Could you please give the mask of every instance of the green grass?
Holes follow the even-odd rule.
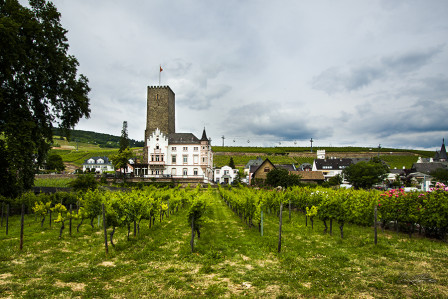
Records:
[[[214,163],[215,167],[221,167],[229,164],[230,158],[232,157],[236,166],[241,167],[245,166],[249,161],[249,160],[253,160],[257,159],[257,156],[245,156],[237,155],[239,156],[223,155],[214,155],[213,160],[214,158]],[[303,163],[308,163],[312,164],[315,158],[307,157],[300,157],[278,156],[264,156],[260,158],[264,159],[268,158],[273,164],[294,164],[298,166]]]
[[[93,156],[105,156],[110,157],[110,156],[118,153],[118,149],[105,149],[99,148],[85,149],[75,150],[63,150],[55,149],[51,150],[51,153],[55,153],[61,156],[64,162],[71,163],[79,167],[81,167],[85,160]]]
[[[74,180],[76,179],[76,177],[70,178],[63,178],[59,177],[51,178],[42,178],[38,176],[35,176],[34,187],[69,187],[69,183]]]
[[[380,156],[381,160],[385,161],[388,165],[389,165],[390,169],[395,169],[393,168],[402,169],[404,165],[406,169],[411,169],[412,165],[417,162],[418,157],[416,156],[402,155],[394,156],[390,155],[392,156]]]
[[[264,237],[260,236],[257,228],[248,228],[218,197],[212,197],[208,218],[201,231],[201,239],[195,239],[195,253],[190,252],[190,229],[186,219],[186,210],[182,210],[150,228],[147,221],[142,221],[139,234],[127,241],[125,228],[117,230],[115,236],[116,248],[109,247],[109,255],[105,254],[103,236],[99,227],[91,228],[89,224],[83,224],[79,233],[74,229],[69,237],[67,222],[62,239],[58,239],[60,225],[54,224],[50,229],[47,218],[43,229],[32,214],[25,219],[24,250],[19,252],[19,216],[11,217],[9,235],[5,236],[4,226],[0,230],[0,297],[81,297],[85,298],[100,297],[228,297],[345,297],[448,297],[448,244],[437,241],[390,232],[380,232],[378,245],[373,245],[373,232],[371,228],[346,225],[344,229],[344,239],[340,238],[335,223],[332,236],[322,233],[323,227],[322,222],[315,220],[314,229],[305,225],[304,216],[294,211],[290,221],[286,210],[283,214],[282,252],[277,253],[278,231],[278,218],[273,215],[265,215]]]

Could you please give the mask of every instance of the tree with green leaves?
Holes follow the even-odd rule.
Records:
[[[93,190],[97,189],[98,185],[98,181],[95,178],[93,174],[81,174],[77,176],[77,178],[69,183],[70,187],[72,187],[75,191],[86,192],[89,190]]]
[[[448,169],[439,168],[431,172],[430,174],[433,178],[433,181],[442,183],[444,184],[448,184]]]
[[[33,186],[36,163],[42,166],[52,141],[52,130],[54,123],[67,132],[83,117],[89,117],[90,112],[88,94],[90,90],[87,77],[77,74],[78,60],[73,56],[68,54],[69,47],[66,36],[67,31],[60,25],[60,14],[52,3],[44,0],[29,0],[29,7],[22,6],[18,0],[0,0],[0,137],[0,194],[14,197]]]
[[[276,168],[272,170],[267,174],[266,184],[271,186],[274,187],[280,186],[285,188],[297,185],[300,185],[300,176],[293,174],[289,174],[288,170],[287,170],[283,168]]]
[[[129,148],[129,141],[127,129],[127,121],[124,121],[120,139],[120,147],[119,152],[122,152],[128,148]]]
[[[47,159],[46,164],[47,164],[47,168],[51,170],[55,170],[59,172],[65,170],[65,166],[63,162],[63,160],[61,156],[57,154],[50,154]]]
[[[131,150],[128,148],[127,148],[122,151],[116,154],[111,156],[112,163],[115,169],[116,170],[120,169],[120,173],[122,174],[122,170],[127,167],[130,158],[132,158],[133,154]]]
[[[387,176],[389,169],[387,165],[383,164],[381,160],[376,158],[366,162],[367,161],[362,161],[355,164],[352,164],[343,170],[343,175],[347,181],[351,183],[355,189],[369,189],[374,185],[382,182]]]
[[[235,169],[236,168],[233,158],[234,157],[230,157],[229,166],[230,168]]]

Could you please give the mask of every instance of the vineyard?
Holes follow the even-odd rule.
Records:
[[[447,243],[423,236],[446,236],[448,204],[445,187],[440,185],[436,189],[424,194],[406,194],[399,190],[383,193],[377,192],[298,188],[287,190],[257,190],[246,188],[220,189],[201,188],[147,189],[118,191],[89,191],[83,194],[59,193],[52,195],[36,195],[28,193],[12,202],[3,202],[0,236],[0,297],[183,297],[187,296],[316,297],[340,296],[345,297],[448,297]],[[376,206],[378,223],[390,228],[378,231],[378,244],[374,244],[373,219]],[[332,222],[338,229],[332,233]]]

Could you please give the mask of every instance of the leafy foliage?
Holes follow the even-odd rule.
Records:
[[[435,169],[432,173],[431,171],[431,176],[433,177],[433,181],[439,182],[444,184],[448,184],[448,169],[444,169],[440,168],[436,170]]]
[[[348,182],[349,182],[357,189],[361,188],[366,189],[371,188],[374,184],[381,183],[387,175],[389,170],[387,166],[381,163],[381,161],[373,160],[368,162],[362,161],[355,164],[352,164],[343,170],[343,174]]]
[[[65,166],[64,164],[61,156],[57,154],[50,154],[48,157],[46,162],[48,169],[53,170],[60,171],[58,172],[65,170]]]
[[[297,185],[300,185],[300,176],[293,174],[289,174],[288,170],[287,170],[283,168],[276,168],[272,170],[267,174],[266,184],[270,186],[275,187],[280,186],[285,188]]]
[[[90,90],[87,79],[84,75],[77,76],[78,61],[68,53],[67,32],[60,24],[60,15],[53,3],[42,0],[31,0],[29,8],[23,6],[16,0],[0,1],[0,38],[1,42],[0,53],[0,80],[1,84],[0,95],[0,133],[1,137],[0,146],[0,172],[2,183],[0,187],[0,194],[13,197],[30,188],[34,181],[35,160],[39,166],[43,163],[52,141],[52,131],[53,123],[58,123],[65,131],[72,127],[83,117],[88,117],[90,113],[88,94]]]
[[[89,190],[93,190],[97,188],[98,184],[97,180],[95,179],[94,175],[90,174],[80,174],[82,175],[78,175],[76,179],[68,183],[75,191],[80,191],[85,192]]]

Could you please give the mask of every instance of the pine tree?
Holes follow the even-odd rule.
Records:
[[[129,148],[129,142],[127,128],[127,121],[124,121],[123,124],[123,126],[121,134],[120,143],[120,147],[119,151],[120,153],[124,151],[125,149]]]

